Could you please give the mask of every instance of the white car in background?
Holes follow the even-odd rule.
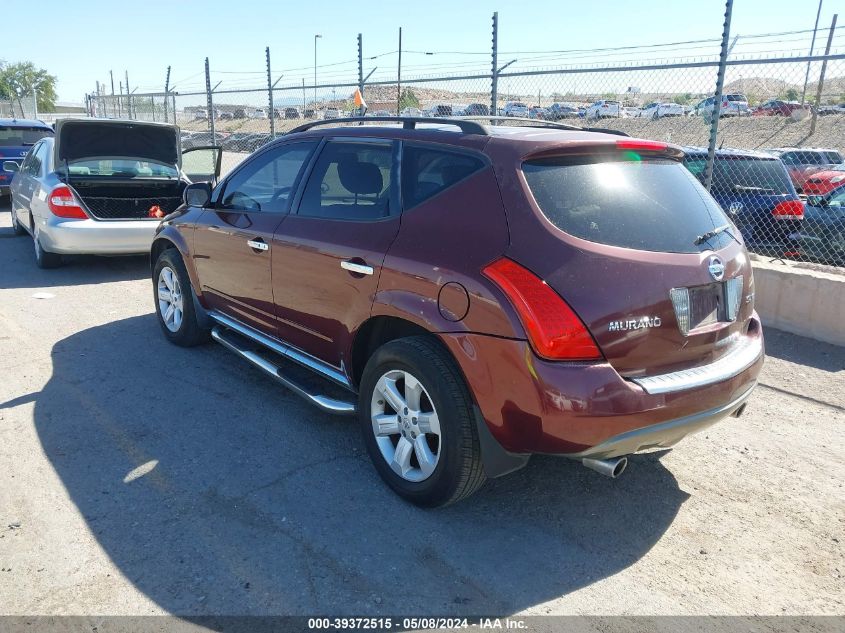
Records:
[[[407,107],[402,109],[399,116],[406,117],[422,117],[423,113],[420,108],[412,107]]]
[[[524,102],[507,102],[502,112],[503,116],[510,117],[516,117],[529,118],[529,108]]]
[[[749,106],[747,96],[737,93],[723,94],[720,110],[720,117],[725,116],[750,116],[751,112]],[[714,109],[716,100],[714,96],[706,99],[696,107],[697,113],[707,118],[711,116]]]
[[[268,118],[267,111],[259,108],[251,112],[250,118],[257,119],[264,119]]]
[[[677,117],[684,116],[684,109],[682,105],[675,103],[670,103],[652,102],[642,107],[638,116],[642,118],[657,119],[665,117]]]
[[[602,99],[595,102],[586,109],[585,118],[590,119],[611,118],[626,118],[627,114],[619,101]]]

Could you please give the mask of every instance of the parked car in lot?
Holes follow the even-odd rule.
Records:
[[[406,107],[401,110],[400,116],[407,117],[419,117],[423,116],[423,112],[419,108],[411,107]]]
[[[233,111],[233,117],[236,119],[244,119],[248,118],[247,112],[246,109],[242,108],[238,108]]]
[[[845,266],[845,184],[822,195],[813,195],[808,197],[803,221],[800,232],[800,254],[804,258],[831,264],[837,266]]]
[[[799,198],[784,166],[780,161],[766,153],[734,149],[716,150],[710,193],[740,232],[745,243],[755,251],[779,256],[796,252],[799,248],[796,241],[804,215],[804,204]],[[689,147],[685,149],[684,165],[700,180],[704,180],[707,155],[707,148]]]
[[[723,94],[719,114],[720,117],[733,116],[743,116],[750,115],[750,111],[748,101],[746,96],[741,94]],[[698,114],[707,118],[711,118],[717,99],[713,96],[702,101],[695,107]]]
[[[471,103],[465,108],[464,113],[465,116],[476,116],[485,117],[490,115],[490,109],[489,105],[481,103]]]
[[[439,104],[433,106],[426,111],[425,116],[436,117],[449,117],[453,116],[453,110],[452,105],[448,104]],[[380,116],[385,116],[383,115],[377,115]]]
[[[9,186],[16,171],[6,171],[2,165],[5,161],[16,162],[20,166],[31,147],[41,139],[54,134],[52,127],[41,121],[37,120],[0,118],[0,196],[7,196],[10,192]]]
[[[367,449],[380,476],[396,493],[419,505],[437,506],[467,497],[486,480],[521,467],[533,453],[566,455],[611,477],[621,474],[628,455],[641,449],[672,446],[689,433],[743,411],[763,362],[762,329],[753,307],[751,268],[742,243],[731,234],[727,217],[684,168],[679,147],[594,132],[480,125],[475,121],[446,119],[438,127],[396,116],[403,125],[301,126],[247,158],[214,189],[202,183],[185,188],[185,207],[162,223],[151,250],[156,313],[164,336],[177,345],[193,345],[212,338],[325,411],[358,416]]]
[[[533,106],[529,108],[529,112],[528,117],[532,119],[545,120],[549,120],[550,118],[547,109],[539,106]]]
[[[506,103],[502,111],[502,116],[513,117],[529,117],[529,109],[527,105],[522,102],[516,101],[512,101]]]
[[[184,150],[202,147],[213,146],[222,146],[223,142],[228,138],[229,133],[217,132],[213,134],[208,130],[203,132],[195,132],[188,136],[182,136],[181,147]]]
[[[665,102],[653,102],[643,106],[639,111],[638,117],[641,118],[657,119],[665,117],[677,117],[684,116],[684,110],[681,104]]]
[[[157,225],[156,208],[165,214],[171,213],[181,204],[183,191],[190,182],[202,179],[211,180],[219,173],[219,150],[211,148],[190,150],[180,155],[178,128],[170,124],[96,119],[65,119],[57,122],[55,137],[44,137],[32,147],[12,182],[11,218],[14,232],[18,235],[29,233],[33,238],[36,263],[41,269],[59,266],[63,255],[80,254],[117,255],[148,252]],[[191,155],[183,164],[183,159],[190,151]],[[5,167],[13,166],[6,160]]]
[[[268,118],[267,111],[263,109],[259,108],[254,110],[250,113],[250,118],[255,119],[264,119]]]
[[[221,111],[223,112],[220,112],[217,118],[222,121],[225,120],[233,120],[234,116],[232,112],[225,111]]]
[[[795,101],[788,101],[772,99],[764,102],[751,111],[752,116],[791,116],[797,112],[809,112],[809,106],[803,105],[799,102]]]
[[[595,102],[586,109],[585,116],[587,119],[614,118],[622,118],[626,117],[624,109],[619,101],[607,100],[603,99]]]
[[[805,180],[802,187],[802,193],[807,196],[817,196],[826,194],[833,190],[842,186],[845,181],[845,165],[842,164],[814,173]]]
[[[840,114],[845,114],[845,103],[839,103],[841,104],[836,104],[819,106],[818,110],[818,114],[822,116]]]
[[[198,121],[201,120],[208,120],[208,111],[204,109],[198,109],[194,111],[194,120]]]
[[[231,134],[222,141],[221,147],[224,151],[241,152],[251,152],[270,140],[270,135],[266,133],[251,133],[237,132]]]
[[[299,112],[298,108],[294,107],[287,107],[284,111],[284,119],[297,119],[301,118],[300,112]]]
[[[578,108],[571,104],[561,103],[553,103],[548,109],[549,119],[554,121],[567,118],[578,118]]]
[[[334,107],[327,107],[324,112],[324,119],[335,119],[340,118],[340,114],[338,109]]]
[[[781,159],[786,166],[793,184],[798,192],[802,194],[805,181],[811,176],[817,173],[843,164],[843,157],[837,150],[821,148],[777,148],[766,151]]]

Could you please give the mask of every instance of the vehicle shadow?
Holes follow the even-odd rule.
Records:
[[[41,288],[95,284],[114,281],[135,280],[150,277],[148,256],[110,257],[82,256],[66,257],[63,267],[44,271],[36,266],[32,239],[29,235],[15,236],[7,220],[8,215],[1,213],[9,207],[5,206],[0,211],[4,223],[0,228],[0,289],[29,288]]]
[[[789,333],[770,327],[765,327],[766,355],[800,365],[812,367],[831,373],[845,372],[845,354],[842,347],[825,343],[809,338]]]
[[[382,484],[368,460],[355,420],[323,415],[215,345],[183,350],[164,341],[152,316],[140,316],[84,330],[57,343],[52,351],[53,375],[40,393],[20,396],[0,408],[35,399],[34,422],[45,453],[91,531],[125,577],[162,608],[177,615],[450,614],[510,613],[548,601],[617,573],[639,560],[662,537],[687,497],[655,452],[634,458],[624,477],[612,481],[565,459],[535,457],[525,470],[492,482],[470,499],[445,509],[421,510],[402,501]]]

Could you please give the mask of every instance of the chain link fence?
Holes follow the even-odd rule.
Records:
[[[434,116],[497,116],[532,119],[541,124],[564,124],[611,129],[635,137],[683,145],[688,169],[705,184],[708,170],[712,171],[711,193],[750,250],[771,257],[808,260],[845,267],[845,53],[808,56],[727,59],[721,100],[713,94],[720,60],[590,64],[523,71],[435,76],[403,76],[366,82],[352,74],[334,83],[300,81],[299,85],[266,85],[248,89],[225,89],[225,84],[206,90],[88,97],[91,115],[177,123],[182,131],[184,148],[215,144],[222,147],[224,174],[269,140],[308,120],[342,118],[359,114],[352,97],[360,86],[370,115]],[[716,151],[710,163],[707,152],[712,123],[716,126]],[[720,117],[712,117],[718,101]]]

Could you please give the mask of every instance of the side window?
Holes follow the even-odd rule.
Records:
[[[289,200],[300,172],[317,143],[305,142],[282,146],[261,155],[246,165],[229,179],[224,185],[223,196],[218,204],[219,208],[257,212],[286,212]]]
[[[480,158],[461,153],[414,146],[406,144],[403,151],[402,162],[402,196],[404,209],[409,209],[438,194],[447,188],[463,180],[483,168],[486,164]]]
[[[49,168],[49,156],[48,145],[45,143],[41,143],[38,148],[36,154],[36,158],[38,161],[38,170],[35,175],[39,176],[44,174]]]
[[[782,154],[780,158],[785,165],[796,165],[796,158],[794,153],[788,152],[783,154]]]
[[[38,156],[38,152],[44,143],[38,143],[29,151],[22,165],[22,171],[32,176],[38,176],[40,172],[40,160]]]
[[[298,212],[303,216],[350,220],[372,220],[390,216],[390,195],[393,148],[391,142],[379,143],[328,142],[318,157],[304,190]]]

